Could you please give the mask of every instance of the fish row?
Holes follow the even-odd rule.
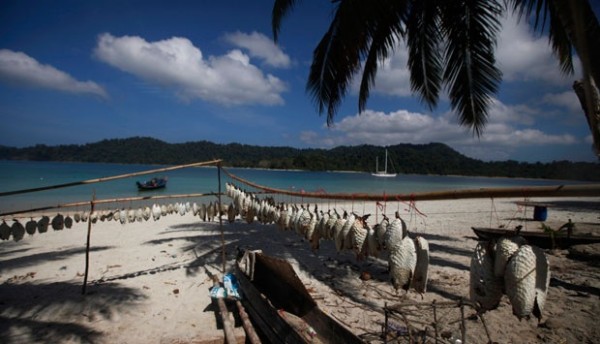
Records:
[[[336,252],[349,251],[355,252],[358,261],[370,256],[379,257],[381,252],[385,250],[389,251],[388,261],[392,283],[396,289],[402,288],[406,290],[412,288],[421,293],[426,292],[427,276],[429,261],[429,245],[423,237],[410,238],[406,225],[397,212],[393,221],[384,215],[382,220],[372,227],[368,223],[369,214],[361,216],[357,214],[344,211],[340,214],[335,208],[325,211],[319,210],[317,204],[311,209],[310,205],[301,205],[281,203],[277,204],[271,199],[260,199],[256,196],[228,182],[226,186],[226,194],[233,199],[232,206],[232,211],[242,215],[247,223],[251,223],[256,219],[264,223],[273,223],[281,230],[293,230],[308,241],[312,250],[319,250],[321,240],[334,240]]]
[[[543,250],[535,246],[528,245],[523,237],[516,235],[514,236],[504,236],[496,240],[479,242],[475,249],[471,259],[470,274],[470,297],[472,301],[478,304],[482,311],[491,310],[497,308],[503,295],[506,294],[511,304],[513,313],[518,319],[529,318],[532,314],[540,321],[544,307],[550,280],[550,273],[548,260]]]
[[[211,202],[207,205],[187,202],[164,205],[153,204],[152,207],[146,207],[134,209],[98,210],[90,213],[86,211],[76,212],[71,215],[64,215],[59,213],[50,219],[50,216],[43,216],[37,221],[32,219],[23,224],[17,219],[13,219],[13,223],[10,226],[4,219],[0,225],[0,239],[4,240],[8,240],[12,237],[14,241],[19,241],[23,238],[25,233],[33,236],[36,232],[45,234],[50,226],[55,230],[61,230],[65,228],[71,228],[74,223],[91,221],[93,223],[100,221],[118,221],[122,224],[137,222],[147,221],[151,218],[156,221],[161,217],[173,214],[178,214],[182,216],[187,213],[192,212],[194,216],[198,216],[204,221],[212,221],[219,215],[223,215],[227,211],[227,207],[222,205],[219,213],[219,209],[218,202]]]

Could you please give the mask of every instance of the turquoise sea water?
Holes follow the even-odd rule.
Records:
[[[448,176],[402,175],[392,178],[376,178],[367,173],[285,171],[228,168],[230,173],[258,184],[280,189],[313,192],[322,191],[334,193],[405,194],[420,192],[497,187],[536,186],[566,184],[579,184],[573,181],[539,180],[525,179]],[[143,196],[218,192],[218,169],[214,167],[200,167],[176,170],[157,174],[156,176],[167,176],[169,180],[165,189],[148,192],[138,192],[135,182],[148,179],[156,175],[133,177],[100,183],[81,185],[38,192],[0,197],[0,213],[82,201],[90,201],[94,192],[97,199],[110,199]],[[34,188],[81,181],[156,169],[169,166],[84,163],[14,161],[0,161],[0,192]],[[226,174],[221,174],[222,192],[226,182],[233,182]],[[106,205],[106,209],[127,206],[127,204]],[[254,190],[234,181],[235,184],[251,191]],[[286,196],[285,201],[300,201]]]

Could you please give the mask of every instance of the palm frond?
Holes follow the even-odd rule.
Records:
[[[439,30],[440,21],[438,8],[435,0],[425,0],[421,1],[413,1],[413,5],[410,11],[410,15],[407,21],[407,45],[409,50],[408,65],[410,71],[411,89],[419,95],[421,101],[429,106],[430,110],[436,107],[442,82],[442,59],[440,49],[441,34]]]
[[[403,23],[408,7],[408,1],[377,1],[372,5],[379,5],[379,14],[371,17],[377,22],[369,25],[371,41],[370,47],[365,60],[359,93],[359,101],[358,108],[361,113],[366,107],[366,103],[370,93],[370,89],[374,84],[379,64],[389,57],[401,36],[404,35]]]
[[[471,127],[475,135],[480,136],[487,121],[489,103],[493,94],[497,92],[501,77],[501,72],[495,65],[494,49],[496,44],[495,39],[500,26],[498,19],[501,9],[500,5],[497,1],[487,0],[468,0],[460,3],[453,1],[444,2],[441,14],[443,33],[447,39],[447,43],[444,55],[445,66],[444,75],[444,81],[449,89],[449,95],[452,109],[459,112],[459,124]]]
[[[295,4],[297,0],[275,0],[272,11],[272,29],[274,42],[278,42],[278,37],[280,30],[281,22],[285,16],[287,14],[292,11]]]
[[[367,54],[369,46],[371,29],[374,22],[374,7],[371,3],[359,0],[346,0],[339,2],[332,22],[328,30],[319,43],[313,54],[313,59],[306,88],[311,95],[317,106],[319,113],[327,112],[327,124],[332,126],[334,117],[340,104],[353,77],[359,70],[362,57]]]

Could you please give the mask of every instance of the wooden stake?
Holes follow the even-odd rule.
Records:
[[[240,300],[236,300],[236,304],[242,321],[242,325],[246,333],[251,344],[260,344],[262,343],[255,330],[242,304]]]
[[[95,202],[95,190],[92,196],[92,200],[90,203],[90,215],[88,218],[88,227],[87,236],[86,249],[85,264],[85,268],[84,279],[82,287],[82,295],[86,295],[86,289],[88,277],[89,267],[89,262],[90,244],[92,224],[92,218],[91,214],[94,212]]]

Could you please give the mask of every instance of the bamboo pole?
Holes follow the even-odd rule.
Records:
[[[90,244],[91,238],[92,220],[92,216],[88,216],[88,226],[86,246],[85,264],[85,268],[84,279],[82,287],[82,295],[86,295],[86,289],[88,277],[89,269],[89,262]],[[94,203],[95,197],[95,191],[92,196],[92,200],[90,203],[90,214],[92,214],[94,210],[95,202]]]
[[[88,184],[103,182],[114,180],[149,174],[174,170],[192,167],[196,167],[216,164],[223,161],[219,159],[210,161],[174,166],[163,168],[119,175],[115,176],[105,177],[87,180],[68,183],[48,186],[28,189],[10,191],[6,192],[0,192],[0,197],[4,196],[27,193],[47,190],[67,187]]]
[[[255,330],[253,326],[245,309],[240,301],[236,299],[236,305],[242,321],[242,325],[244,329],[251,344],[260,344],[262,343]]]
[[[218,207],[217,212],[219,220],[219,225],[221,234],[222,256],[222,273],[225,274],[226,270],[226,259],[225,246],[224,231],[222,222],[221,209],[221,168],[220,163],[217,164],[218,178]]]
[[[302,192],[298,192],[264,186],[249,181],[234,175],[223,169],[224,172],[231,178],[249,186],[268,192],[294,196],[322,199],[331,199],[361,201],[423,201],[457,199],[486,198],[538,197],[566,197],[587,196],[600,197],[600,184],[557,185],[551,186],[530,186],[498,188],[486,188],[413,193],[407,194],[387,194],[379,195],[363,193],[357,193],[353,194],[345,193]]]
[[[98,200],[95,201],[96,204],[101,204],[136,201],[151,200],[160,199],[183,198],[201,197],[208,196],[213,196],[218,194],[211,191],[211,193],[180,194],[171,195],[149,196],[142,196],[122,198],[118,198]],[[89,201],[80,201],[76,202],[54,205],[56,206],[49,206],[22,210],[3,213],[0,213],[0,216],[12,215],[26,213],[36,212],[54,209],[66,208],[75,207],[81,206],[89,204]]]
[[[225,344],[235,344],[236,342],[234,330],[234,327],[230,320],[228,311],[223,298],[213,298],[213,303],[216,303],[222,321],[224,334],[225,338]],[[213,288],[220,287],[220,282],[217,276],[213,274]]]

